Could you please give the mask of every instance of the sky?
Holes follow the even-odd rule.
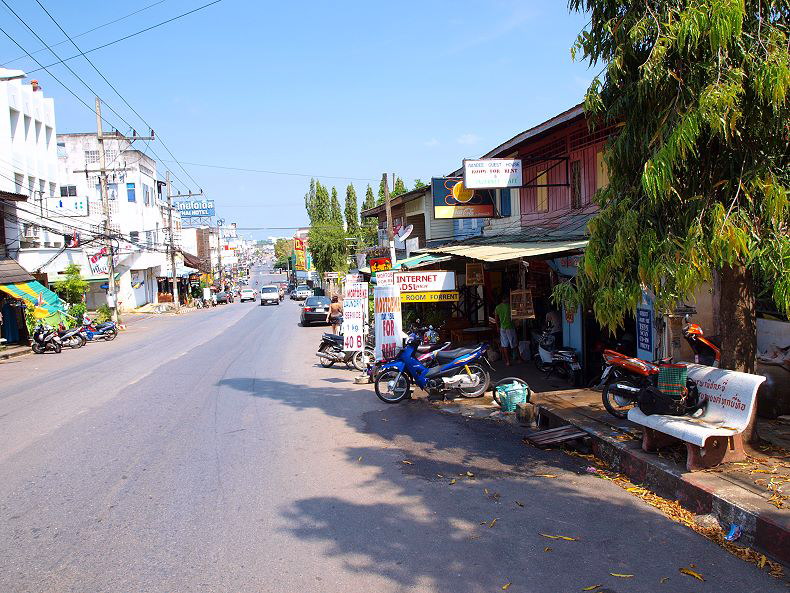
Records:
[[[570,57],[570,48],[588,18],[568,11],[565,2],[533,0],[354,2],[224,0],[165,25],[88,54],[98,70],[155,131],[156,141],[134,145],[159,161],[159,177],[170,167],[177,191],[202,190],[215,201],[219,216],[244,228],[246,237],[288,236],[288,228],[307,224],[303,200],[311,175],[338,189],[342,201],[347,184],[354,183],[361,204],[368,182],[376,192],[382,172],[395,173],[411,188],[415,179],[428,180],[459,168],[463,158],[476,158],[502,142],[580,102],[594,72]],[[148,128],[86,61],[34,0],[3,0],[59,55],[58,59],[0,2],[0,26],[45,66],[77,54],[68,64],[91,89],[86,87],[61,63],[48,69],[91,107],[82,104],[46,71],[30,73],[54,99],[58,133],[95,131],[94,91],[104,100],[104,117],[122,132],[129,133],[129,123],[141,134]],[[84,52],[206,4],[212,0],[138,0],[121,3],[86,0],[39,0]],[[0,64],[29,71],[39,67],[24,52],[0,32]],[[74,36],[139,10],[134,15],[81,36]],[[280,173],[245,172],[218,167],[231,167]]]

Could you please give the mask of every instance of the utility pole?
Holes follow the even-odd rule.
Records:
[[[221,229],[224,222],[223,218],[217,221],[217,240],[218,262],[218,284],[221,291],[223,288],[222,280],[223,278],[221,246]]]
[[[105,248],[107,249],[108,267],[108,284],[107,301],[111,311],[111,317],[114,322],[118,321],[115,287],[115,279],[114,258],[111,231],[111,226],[105,153],[104,138],[102,127],[101,104],[100,97],[95,96],[95,108],[97,119],[97,137],[99,152],[99,168],[100,189],[104,219]],[[150,136],[137,136],[135,131],[131,137],[123,137],[127,140],[132,141],[140,139],[147,140],[154,140],[153,129]],[[83,171],[73,171],[89,173],[94,171]]]
[[[389,190],[388,186],[387,173],[383,173],[383,183],[385,203],[387,228],[387,235],[392,269],[394,269],[396,261],[393,224]]]
[[[177,313],[180,312],[180,303],[178,289],[178,279],[175,262],[175,248],[174,239],[172,195],[170,177],[170,171],[166,170],[166,185],[168,209],[169,245],[171,271],[172,273],[172,295],[175,308]],[[196,194],[190,192],[184,195],[179,193],[177,197],[187,197],[202,196],[202,190]]]

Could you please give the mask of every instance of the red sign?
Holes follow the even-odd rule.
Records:
[[[380,257],[376,258],[370,258],[370,268],[372,273],[380,271],[387,271],[392,268],[391,261],[390,257]]]

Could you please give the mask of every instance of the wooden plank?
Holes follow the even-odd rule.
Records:
[[[562,427],[530,433],[526,437],[527,441],[536,446],[544,446],[557,444],[586,436],[586,432],[572,425],[567,425]]]

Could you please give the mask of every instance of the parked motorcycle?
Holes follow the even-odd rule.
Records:
[[[78,349],[85,345],[87,341],[87,334],[82,326],[77,326],[67,330],[64,325],[60,324],[58,332],[57,332],[63,346],[69,347],[73,349]]]
[[[488,346],[483,344],[473,348],[460,348],[453,350],[444,350],[437,353],[437,365],[429,368],[422,364],[417,357],[417,351],[422,341],[421,333],[413,332],[395,359],[382,365],[374,381],[376,395],[386,403],[397,403],[410,397],[412,383],[427,391],[432,399],[451,397],[457,394],[469,398],[480,397],[487,391],[490,383],[490,374],[483,365],[491,367],[484,354]]]
[[[704,333],[700,325],[690,322],[690,318],[687,314],[684,318],[683,335],[695,354],[695,362],[699,364],[710,366],[718,368],[720,364],[721,353],[720,348],[709,339],[704,336]]]
[[[48,350],[52,350],[56,353],[60,353],[62,349],[62,343],[60,338],[54,327],[48,326],[40,323],[35,329],[33,335],[33,340],[31,346],[32,351],[37,354],[42,354]]]
[[[438,361],[440,353],[448,350],[451,346],[451,342],[437,342],[433,343],[424,341],[417,347],[416,355],[417,359],[426,367],[430,368],[436,365]],[[368,376],[374,379],[383,365],[395,359],[391,359],[374,362],[372,358],[367,370]]]
[[[352,367],[361,372],[365,371],[368,366],[374,359],[373,351],[374,347],[373,336],[369,333],[366,339],[364,349],[359,351],[344,351],[343,334],[324,333],[317,353],[316,354],[322,367],[327,368],[331,367],[336,363],[344,363],[350,368]]]
[[[86,319],[83,325],[87,338],[89,341],[98,340],[112,341],[118,336],[118,330],[116,324],[111,321],[95,324],[89,320]]]
[[[548,328],[543,331],[538,341],[538,353],[533,357],[536,367],[548,377],[555,372],[576,386],[580,386],[582,381],[582,369],[577,352],[572,349],[561,349],[555,348],[556,340],[556,334]]]

